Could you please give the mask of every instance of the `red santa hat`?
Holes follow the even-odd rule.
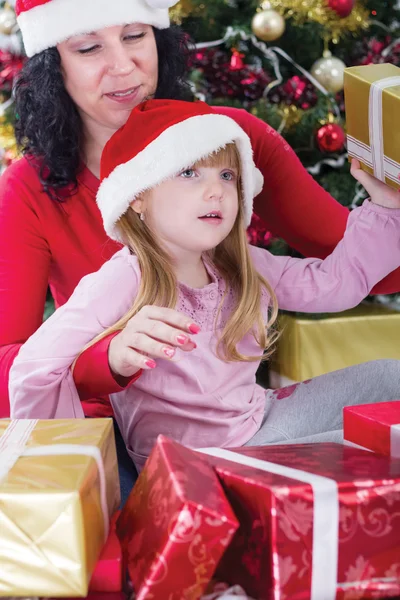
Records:
[[[263,176],[254,163],[250,139],[243,129],[230,117],[216,113],[204,102],[188,102],[173,100],[149,100],[134,108],[126,124],[109,140],[104,149],[101,160],[101,181],[97,196],[97,202],[103,217],[104,228],[109,236],[117,241],[121,241],[115,225],[119,219],[128,209],[131,203],[144,191],[152,188],[232,142],[237,146],[241,161],[241,175],[245,223],[247,227],[250,223],[254,197],[261,191],[263,184]]]
[[[105,27],[135,23],[141,23],[151,25],[159,29],[169,28],[170,23],[168,9],[176,4],[179,0],[16,0],[15,8],[19,27],[22,33],[26,54],[30,57],[75,35],[92,32]]]

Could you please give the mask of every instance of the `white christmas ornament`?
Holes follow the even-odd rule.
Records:
[[[316,61],[311,68],[311,74],[325,89],[334,94],[342,90],[344,85],[344,71],[346,67],[345,63],[338,58],[332,55],[329,51],[325,51],[322,58]]]

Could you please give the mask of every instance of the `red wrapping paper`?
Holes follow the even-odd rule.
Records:
[[[380,454],[391,455],[400,459],[400,426],[396,428],[400,423],[400,401],[394,401],[375,404],[368,404],[345,408],[343,413],[344,429],[344,439],[351,442]]]
[[[113,517],[111,522],[109,535],[106,543],[102,551],[98,562],[93,573],[89,588],[89,592],[100,592],[105,593],[116,592],[120,592],[123,588],[125,580],[125,570],[121,545],[117,536],[116,529],[116,522],[120,512],[118,511]],[[109,600],[113,600],[111,597]]]
[[[238,523],[213,469],[203,457],[160,435],[156,444],[117,522],[117,533],[122,543],[123,551],[127,558],[129,574],[136,592],[135,600],[195,600],[200,598],[210,581],[219,561],[238,527]]]
[[[208,457],[219,476],[227,496],[240,522],[240,527],[220,563],[215,575],[219,580],[241,585],[249,596],[262,600],[310,600],[386,598],[400,596],[400,460],[394,460],[358,449],[335,444],[305,444],[256,448],[243,448],[232,451],[246,457],[252,457],[333,479],[338,499],[337,521],[332,513],[332,531],[336,531],[337,568],[334,561],[328,563],[328,568],[315,568],[315,574],[322,577],[322,589],[312,595],[312,567],[313,559],[318,563],[325,551],[324,542],[315,553],[315,493],[310,485],[293,478],[267,472],[219,458]],[[333,592],[328,590],[329,573],[333,573]],[[330,520],[331,512],[324,512]]]

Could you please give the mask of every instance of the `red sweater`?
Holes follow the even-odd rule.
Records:
[[[95,199],[99,181],[87,168],[78,176],[78,192],[62,204],[53,201],[43,192],[36,170],[24,158],[9,167],[0,179],[0,418],[9,416],[8,389],[8,374],[14,359],[21,345],[41,325],[47,287],[49,283],[57,307],[65,303],[82,277],[96,270],[115,253],[120,246],[106,237]],[[307,256],[324,257],[329,254],[343,235],[349,211],[339,204],[315,182],[303,167],[294,152],[276,132],[263,122],[243,110],[217,107],[216,112],[230,115],[246,130],[252,141],[256,164],[265,177],[265,188],[255,201],[255,211],[267,224],[272,233],[283,238],[293,247]],[[110,338],[106,338],[80,356],[74,371],[75,382],[86,414],[90,416],[111,416],[111,409],[106,395],[122,389],[110,373],[107,354]],[[400,290],[400,268],[378,286],[377,293],[388,293]]]

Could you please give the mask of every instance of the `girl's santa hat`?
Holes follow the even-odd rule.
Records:
[[[109,236],[117,241],[121,241],[115,225],[119,219],[128,209],[131,203],[144,191],[152,188],[175,175],[230,143],[234,142],[238,149],[241,161],[241,175],[245,223],[247,227],[250,223],[254,197],[261,191],[263,184],[263,176],[254,163],[250,139],[243,129],[230,117],[216,113],[204,102],[188,102],[173,100],[148,100],[135,108],[124,126],[113,135],[104,148],[101,161],[101,182],[97,196],[97,202],[103,217],[104,228]]]
[[[22,33],[26,54],[30,57],[75,35],[89,33],[105,27],[135,23],[141,23],[154,26],[155,28],[162,29],[168,28],[170,24],[168,9],[176,4],[179,0],[16,0],[15,8],[19,27]]]

